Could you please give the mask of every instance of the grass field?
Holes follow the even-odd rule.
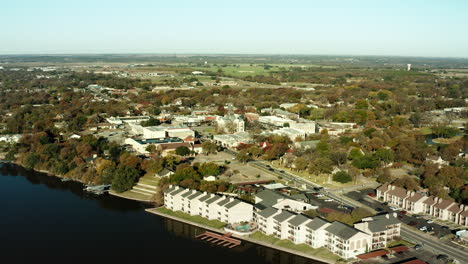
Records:
[[[184,213],[180,211],[173,211],[162,207],[156,209],[158,212],[176,217],[192,222],[211,227],[218,229],[222,229],[226,224],[216,220],[209,220],[200,216],[192,216],[188,214]]]
[[[250,75],[252,76],[257,75],[267,75],[271,72],[277,71],[281,68],[299,67],[303,66],[304,67],[320,67],[317,65],[306,65],[284,64],[267,64],[273,67],[265,69],[264,65],[260,64],[236,64],[239,66],[232,66],[232,63],[230,66],[222,67],[222,65],[214,66],[213,64],[210,68],[202,67],[192,67],[194,69],[202,71],[210,71],[217,72],[221,68],[226,75],[230,75],[236,77],[244,77]]]
[[[281,240],[273,236],[269,236],[264,234],[260,232],[256,232],[248,236],[252,238],[266,243],[285,248],[301,252],[310,255],[316,256],[322,258],[331,260],[335,260],[335,261],[340,259],[340,257],[334,254],[326,248],[313,248],[305,244],[295,244],[288,240]]]

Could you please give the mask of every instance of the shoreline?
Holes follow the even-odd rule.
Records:
[[[45,174],[48,176],[52,176],[61,179],[70,179],[71,181],[80,183],[84,185],[88,185],[87,184],[81,181],[75,179],[63,177],[63,176],[58,175],[46,170],[34,169],[29,169],[35,172],[37,172]],[[121,195],[113,191],[108,191],[109,195],[113,195],[113,196],[129,200],[137,201],[138,202],[151,203],[151,200],[144,200],[133,198],[128,197],[123,195]],[[0,160],[0,163],[9,163],[23,168],[27,170],[30,170],[26,168],[21,164],[17,162],[8,160]]]
[[[310,255],[297,251],[286,248],[280,247],[266,243],[262,241],[234,234],[233,233],[232,237],[255,244],[274,249],[280,251],[286,252],[291,254],[321,262],[330,264],[337,263],[334,261]],[[145,209],[146,212],[154,214],[162,217],[167,218],[194,226],[207,230],[224,234],[228,232],[223,229],[218,229],[200,224],[196,223],[183,219],[170,215],[165,214],[160,212],[155,209],[157,209],[164,206],[158,207]]]

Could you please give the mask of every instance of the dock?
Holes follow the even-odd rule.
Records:
[[[223,235],[208,231],[206,231],[206,232],[202,234],[195,237],[195,238],[206,241],[211,243],[229,248],[233,248],[240,245],[241,241],[237,239],[231,238],[232,234],[233,233],[229,233],[223,234]]]

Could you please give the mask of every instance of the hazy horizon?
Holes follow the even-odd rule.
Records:
[[[468,58],[468,21],[466,17],[468,2],[458,3],[454,1],[402,1],[380,2],[367,0],[356,2],[335,0],[324,3],[320,1],[289,1],[287,5],[266,1],[240,1],[224,4],[210,0],[193,2],[187,1],[157,3],[153,1],[139,0],[129,3],[125,1],[92,1],[66,2],[50,0],[41,1],[21,0],[3,3],[4,15],[0,17],[2,40],[0,55],[110,54],[202,54],[225,55],[233,54],[256,55],[378,56],[453,58]]]

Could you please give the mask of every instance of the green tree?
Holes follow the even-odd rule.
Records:
[[[309,174],[329,173],[331,173],[333,169],[333,163],[329,158],[323,157],[319,157],[311,162],[308,167],[308,170]]]
[[[40,156],[38,154],[34,153],[28,153],[26,157],[24,163],[25,168],[30,169],[34,169],[36,166],[40,161]]]
[[[394,159],[394,154],[392,150],[390,149],[379,149],[374,153],[375,158],[387,164],[388,163],[393,161]]]
[[[349,174],[344,171],[339,171],[333,175],[333,180],[337,182],[344,183],[346,183],[352,181],[352,177]]]
[[[203,152],[207,155],[214,153],[216,153],[217,147],[216,143],[212,141],[208,140],[209,141],[204,141],[202,144],[202,148]]]
[[[248,150],[244,149],[240,151],[239,151],[236,156],[236,159],[240,162],[245,163],[251,160],[251,156],[250,155],[247,151]]]
[[[298,170],[298,171],[302,171],[306,169],[308,165],[308,161],[304,158],[303,157],[299,157],[295,159],[293,165],[294,163],[294,168]]]
[[[151,117],[149,120],[141,122],[141,126],[145,127],[152,126],[158,126],[162,123],[159,120]]]
[[[138,179],[140,175],[140,173],[137,169],[123,165],[119,165],[119,166],[115,171],[114,176],[112,182],[112,189],[120,193],[128,190],[132,188]]]
[[[180,146],[176,148],[175,151],[176,154],[182,156],[186,156],[190,154],[191,152],[189,148],[185,146]]]
[[[219,175],[220,171],[220,167],[216,164],[212,162],[206,162],[202,164],[201,164],[198,170],[201,174],[203,176],[215,176]]]

